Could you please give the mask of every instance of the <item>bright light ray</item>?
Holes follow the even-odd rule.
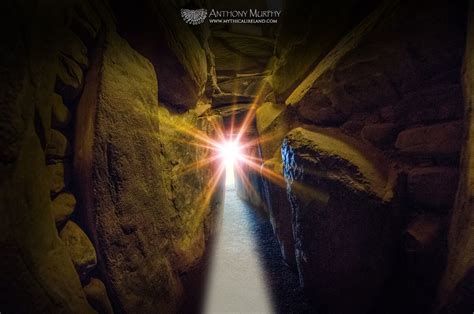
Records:
[[[242,150],[239,142],[234,140],[230,140],[224,142],[219,145],[219,157],[222,158],[225,165],[234,165],[235,162],[244,158],[242,155]]]
[[[177,174],[182,175],[207,167],[213,167],[217,169],[212,179],[212,183],[202,192],[204,200],[210,200],[218,184],[221,180],[223,175],[227,175],[225,181],[226,185],[232,184],[238,179],[246,190],[252,193],[253,188],[246,178],[249,170],[260,174],[265,178],[273,183],[282,186],[286,184],[281,174],[273,171],[262,166],[262,161],[259,156],[255,156],[249,153],[256,150],[254,148],[261,144],[274,139],[276,135],[267,135],[249,139],[245,138],[251,125],[254,121],[257,105],[254,103],[249,105],[248,111],[237,128],[235,115],[230,116],[230,124],[225,131],[218,119],[208,118],[208,122],[212,127],[214,132],[212,136],[192,125],[184,123],[182,120],[180,124],[174,124],[173,121],[163,121],[164,124],[169,123],[170,128],[164,127],[162,131],[172,130],[175,132],[181,133],[185,136],[174,136],[176,143],[189,145],[209,152],[206,157],[181,167]],[[209,206],[207,202],[202,203],[203,207]],[[260,93],[258,93],[256,99],[260,99]]]
[[[258,242],[254,237],[245,212],[245,204],[237,196],[235,190],[228,188],[225,203],[225,208],[221,231],[217,239],[212,261],[205,304],[204,313],[209,314],[234,313],[274,313],[270,289],[266,281],[264,269],[260,261]]]
[[[176,175],[183,176],[206,167],[214,169],[212,176],[207,182],[200,196],[196,201],[198,205],[196,221],[203,221],[199,218],[206,214],[210,203],[215,192],[222,183],[224,173],[228,195],[226,199],[222,231],[217,239],[215,255],[213,259],[210,281],[206,302],[206,313],[221,313],[230,311],[268,313],[273,312],[270,295],[259,258],[258,248],[249,227],[244,214],[241,201],[237,197],[233,185],[236,179],[242,184],[243,189],[249,193],[258,195],[248,178],[249,171],[262,175],[266,179],[274,184],[285,186],[284,177],[279,173],[262,166],[262,161],[260,157],[255,155],[258,145],[274,139],[276,135],[270,135],[248,138],[249,130],[254,120],[258,101],[261,97],[262,85],[254,103],[250,104],[245,116],[237,126],[235,114],[230,117],[230,123],[225,129],[218,119],[207,117],[208,121],[213,130],[208,133],[182,121],[176,125],[172,120],[163,121],[164,125],[161,132],[171,132],[177,144],[186,145],[202,152],[199,156],[206,156],[187,165],[181,165]],[[239,278],[234,278],[235,274],[239,274]]]

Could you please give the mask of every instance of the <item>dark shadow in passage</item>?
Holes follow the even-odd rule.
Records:
[[[259,256],[272,299],[276,313],[316,313],[316,310],[309,303],[299,285],[298,275],[289,268],[282,259],[280,249],[268,217],[265,213],[253,209],[243,201],[241,201],[242,207],[249,224],[253,237],[257,241],[256,245],[258,248]],[[181,275],[181,279],[186,292],[184,304],[181,313],[192,314],[198,314],[203,312],[204,299],[206,294],[207,283],[213,250],[213,238],[208,245],[205,256],[199,264],[189,272]],[[237,193],[235,188],[227,187],[226,192],[226,197],[231,197],[230,193]]]
[[[266,279],[272,294],[272,300],[277,313],[316,313],[315,309],[309,303],[299,285],[299,281],[298,274],[290,269],[285,263],[282,258],[280,248],[272,228],[268,215],[263,212],[254,210],[244,202],[242,202],[253,235],[257,242],[257,246],[259,249],[259,253]]]

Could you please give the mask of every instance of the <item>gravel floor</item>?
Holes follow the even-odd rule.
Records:
[[[234,188],[227,188],[224,208],[223,225],[216,242],[214,250],[211,254],[206,302],[204,308],[204,313],[314,313],[315,311],[308,305],[298,284],[298,276],[287,267],[281,257],[280,250],[268,218],[252,209],[248,205],[238,198]]]

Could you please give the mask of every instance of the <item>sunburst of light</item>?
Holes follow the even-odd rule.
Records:
[[[285,186],[285,182],[282,174],[267,167],[263,166],[263,161],[258,153],[260,145],[273,140],[279,135],[275,134],[256,136],[253,127],[257,106],[262,94],[263,86],[261,85],[254,103],[250,104],[246,113],[241,120],[235,113],[230,117],[226,126],[222,123],[222,119],[217,119],[213,116],[207,116],[208,126],[201,129],[191,124],[181,120],[177,123],[171,119],[164,119],[161,132],[169,132],[176,143],[197,151],[196,156],[202,156],[185,165],[181,164],[175,170],[175,174],[182,177],[193,173],[198,173],[203,169],[211,169],[212,173],[206,180],[199,196],[195,201],[197,205],[196,215],[201,216],[206,214],[215,193],[225,181],[228,186],[238,181],[242,189],[250,195],[259,195],[249,178],[251,174],[259,174],[267,180],[276,185]],[[258,299],[259,305],[258,309],[264,309],[264,312],[272,312],[268,294],[264,281],[261,266],[258,261],[258,256],[254,254],[251,258],[253,264],[249,266],[252,280],[244,285],[251,284],[254,291],[257,286],[261,293]],[[212,312],[214,302],[217,296],[217,303],[228,305],[221,295],[214,295],[212,291],[225,291],[220,284],[208,286],[209,294],[206,307]],[[249,303],[247,307],[256,305],[245,298],[237,301]],[[222,275],[217,264],[214,270],[218,276]],[[223,312],[218,308],[217,313]],[[251,251],[255,253],[254,247]]]
[[[254,118],[256,105],[251,104],[241,124],[237,127],[235,124],[236,119],[234,115],[230,119],[230,124],[226,130],[222,124],[210,119],[209,122],[213,130],[212,135],[190,125],[183,125],[179,126],[173,124],[172,129],[187,136],[175,138],[175,142],[209,151],[204,158],[200,159],[181,168],[179,174],[183,175],[211,165],[216,165],[220,171],[215,172],[220,176],[212,180],[217,182],[221,179],[222,175],[226,174],[226,183],[231,185],[234,181],[234,174],[247,190],[251,190],[252,187],[246,178],[249,170],[259,173],[267,179],[279,185],[285,184],[283,178],[280,174],[261,166],[263,162],[259,155],[255,155],[256,147],[264,142],[273,140],[274,136],[249,137],[249,131]],[[213,193],[214,189],[204,191],[208,195]]]
[[[277,135],[272,134],[254,137],[251,131],[255,116],[258,103],[261,97],[262,88],[261,86],[254,103],[249,105],[247,112],[238,125],[235,113],[229,118],[230,122],[226,128],[222,121],[208,116],[208,122],[211,128],[211,132],[204,131],[188,123],[176,124],[168,120],[169,128],[165,126],[162,130],[172,130],[182,134],[183,136],[174,136],[176,142],[185,145],[206,151],[203,158],[181,167],[177,174],[185,175],[206,167],[214,167],[214,172],[203,191],[203,206],[207,206],[218,185],[224,175],[226,176],[225,184],[232,184],[237,180],[242,184],[244,189],[250,192],[256,192],[247,178],[250,171],[258,173],[266,179],[274,184],[284,187],[285,182],[281,173],[274,171],[263,166],[263,162],[260,156],[255,153],[259,145],[274,140]]]

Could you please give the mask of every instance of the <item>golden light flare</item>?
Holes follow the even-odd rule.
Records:
[[[203,151],[200,155],[204,157],[182,166],[177,170],[177,175],[182,176],[206,167],[213,167],[213,176],[209,178],[199,201],[203,206],[207,206],[219,183],[226,174],[226,184],[233,184],[233,175],[241,183],[244,189],[251,193],[257,193],[248,178],[249,172],[253,172],[261,175],[273,183],[284,186],[285,182],[281,174],[262,166],[263,162],[260,156],[256,153],[260,144],[274,139],[273,136],[263,136],[259,137],[249,135],[255,115],[256,104],[251,104],[249,109],[237,127],[236,122],[237,118],[233,114],[229,119],[229,123],[226,128],[215,119],[207,118],[212,130],[211,135],[185,122],[175,123],[171,121],[162,121],[164,128],[161,130],[174,130],[173,141],[178,144],[187,145]],[[168,129],[166,123],[170,124]]]
[[[251,172],[260,175],[273,184],[285,187],[285,181],[281,173],[263,166],[263,161],[259,153],[259,145],[268,141],[272,141],[280,136],[276,134],[268,134],[261,136],[255,136],[254,124],[257,106],[262,97],[263,84],[261,84],[253,102],[249,105],[243,118],[238,117],[235,109],[229,118],[225,127],[221,120],[208,115],[207,120],[211,128],[210,132],[204,131],[185,121],[176,124],[171,120],[165,122],[165,131],[167,123],[171,124],[169,130],[178,133],[173,136],[176,143],[187,145],[203,150],[203,158],[183,166],[177,171],[177,175],[185,175],[191,172],[207,167],[213,167],[213,174],[202,192],[201,204],[206,207],[225,174],[227,184],[234,182],[234,175],[245,190],[251,193],[257,193],[248,178]],[[237,110],[237,98],[235,104],[231,106]],[[232,180],[228,180],[231,175]]]

